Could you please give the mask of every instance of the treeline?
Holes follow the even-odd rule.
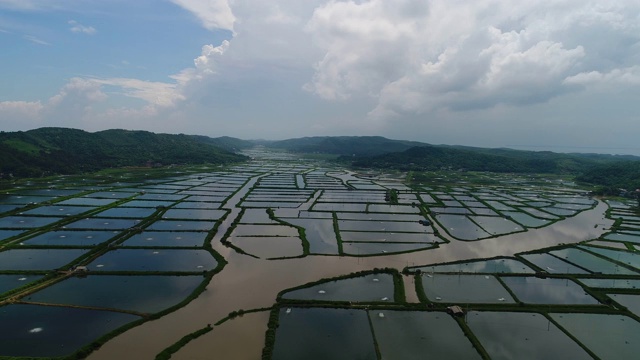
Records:
[[[412,147],[425,145],[424,143],[409,141],[388,139],[380,136],[341,136],[339,137],[309,137],[290,139],[266,143],[265,145],[269,147],[283,149],[294,152],[303,153],[316,153],[340,155],[351,156],[373,156],[387,153],[404,151]]]
[[[537,156],[535,152],[523,152],[512,150],[500,150],[500,155],[487,153],[487,150],[471,150],[439,146],[421,146],[411,148],[403,152],[393,153],[370,157],[356,158],[342,157],[341,161],[350,162],[355,167],[367,167],[393,169],[408,171],[458,170],[475,171],[529,173],[548,173],[552,174],[571,173],[582,171],[594,165],[594,161],[576,156],[546,152]]]
[[[616,195],[620,193],[620,189],[624,189],[631,192],[640,189],[640,162],[632,161],[627,161],[623,162],[618,162],[610,164],[596,166],[580,175],[576,177],[576,180],[583,182],[599,185],[600,187],[597,192],[604,195]]]
[[[92,133],[76,129],[60,128],[42,128],[24,132],[0,132],[0,172],[2,177],[36,177],[57,174],[70,174],[115,167],[134,166],[150,166],[176,164],[224,164],[246,160],[246,157],[232,153],[188,135],[157,134],[144,131],[110,130]]]

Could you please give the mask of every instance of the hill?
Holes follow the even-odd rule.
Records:
[[[308,137],[276,141],[264,144],[269,147],[283,149],[294,152],[305,153],[317,153],[354,156],[373,156],[387,153],[403,151],[416,146],[427,145],[423,143],[410,141],[388,139],[380,136],[342,136],[340,137]]]
[[[403,170],[436,170],[443,169],[500,172],[535,173],[568,174],[579,174],[601,164],[610,163],[617,160],[614,156],[605,155],[597,157],[572,154],[562,154],[545,151],[541,152],[512,150],[508,149],[487,149],[429,145],[427,146],[413,147],[405,151],[355,159],[342,156],[341,161],[350,161],[354,167],[364,167],[383,168]]]
[[[198,135],[189,135],[194,139],[200,142],[215,146],[231,152],[237,152],[241,150],[250,148],[256,145],[251,141],[225,136],[214,138]]]
[[[0,171],[5,177],[9,174],[20,177],[33,177],[54,174],[70,174],[113,167],[134,166],[143,166],[151,164],[199,164],[203,163],[222,164],[242,161],[246,158],[198,140],[188,135],[157,134],[144,131],[110,130],[92,133],[76,129],[60,128],[42,128],[23,132],[0,132]]]
[[[616,194],[620,193],[619,189],[624,189],[633,191],[640,188],[640,162],[634,161],[627,161],[595,166],[577,177],[576,180],[598,185],[602,187],[598,192],[605,194]]]

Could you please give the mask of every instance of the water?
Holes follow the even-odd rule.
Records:
[[[86,253],[89,250],[81,249],[12,249],[0,252],[0,270],[51,270],[58,269],[70,263],[78,257]]]
[[[435,246],[430,243],[404,243],[382,242],[373,242],[369,243],[365,242],[342,242],[343,254],[357,256],[374,255],[383,255],[395,253],[408,252],[422,250],[432,248]]]
[[[359,220],[376,221],[399,222],[417,222],[421,220],[426,220],[422,215],[401,214],[371,213],[359,213],[341,212],[337,212],[336,214],[339,220]]]
[[[86,218],[71,223],[66,225],[61,228],[64,229],[79,229],[94,230],[125,230],[136,226],[140,223],[141,219],[130,219],[108,218]]]
[[[366,208],[367,208],[366,204],[359,204],[337,203],[317,203],[311,208],[315,211],[333,211],[352,212],[356,212],[361,213],[366,212]]]
[[[508,277],[506,276],[501,278],[519,300],[525,303],[534,304],[558,304],[571,305],[569,304],[581,305],[600,304],[597,300],[585,292],[583,288],[571,280],[547,278],[545,279],[533,277]]]
[[[569,248],[565,249],[553,251],[549,253],[561,258],[565,259],[568,261],[595,273],[612,274],[637,275],[638,273],[586,252],[575,248]]]
[[[0,274],[0,294],[29,284],[42,278],[43,277],[38,275],[16,274],[12,274],[8,275]]]
[[[52,357],[69,355],[103,335],[126,324],[141,319],[138,316],[114,312],[71,308],[17,304],[0,307],[0,339],[11,339],[11,341],[2,341],[2,356],[43,357]]]
[[[369,325],[367,312],[363,310],[329,309],[315,308],[292,308],[291,312],[287,314],[284,308],[280,310],[279,321],[273,352],[272,360],[297,360],[301,359],[314,360],[327,359],[338,360],[342,359],[349,360],[357,359],[366,360],[373,360],[377,359],[374,346],[372,333]]]
[[[635,359],[640,351],[640,323],[633,319],[626,316],[618,315],[592,314],[568,313],[560,313],[558,314],[551,314],[552,318],[567,330],[589,349],[602,359]]]
[[[467,316],[467,323],[486,351],[493,360],[506,359],[590,359],[592,358],[576,343],[541,314],[531,313],[497,312],[481,312],[471,311]]]
[[[625,307],[632,313],[637,316],[640,316],[640,295],[634,294],[607,294],[609,297],[621,305]]]
[[[312,254],[329,254],[338,255],[338,243],[333,226],[333,220],[326,219],[301,219],[285,218],[284,220],[294,225],[302,227],[305,229],[305,234],[306,238],[309,243],[309,252]]]
[[[622,233],[617,233],[613,232],[608,234],[603,238],[605,239],[619,241],[629,242],[637,244],[640,244],[640,236]]]
[[[184,201],[177,204],[172,207],[174,209],[216,209],[220,208],[221,204],[221,202],[213,202],[191,201]]]
[[[150,231],[144,231],[144,232],[136,234],[127,239],[121,246],[125,247],[129,246],[134,247],[142,246],[140,247],[200,247],[204,245],[204,241],[207,235],[207,232],[172,232]]]
[[[236,237],[241,236],[286,236],[284,237],[298,236],[298,229],[290,226],[280,225],[251,225],[239,224],[234,230],[231,235]]]
[[[603,256],[609,259],[626,264],[636,269],[640,269],[640,254],[635,253],[631,252],[626,249],[622,251],[620,250],[607,249],[595,247],[585,246],[579,246],[579,248],[584,249],[589,251]]]
[[[338,222],[338,226],[341,231],[372,231],[395,232],[425,233],[429,232],[434,233],[431,227],[422,225],[417,222],[404,222],[382,221],[362,221],[340,220]]]
[[[335,301],[374,302],[386,301],[390,302],[394,302],[394,289],[393,276],[390,274],[373,274],[369,275],[326,282],[305,288],[285,292],[282,296],[283,299],[304,300]]]
[[[288,257],[302,256],[303,254],[302,240],[297,237],[284,237],[280,236],[276,237],[230,237],[226,240],[230,241],[235,246],[252,255],[265,259]]]
[[[107,218],[127,218],[140,219],[145,218],[151,215],[156,212],[156,208],[138,208],[120,207],[116,207],[101,212],[95,215],[98,217]]]
[[[226,214],[227,212],[223,210],[201,209],[168,209],[162,216],[163,219],[172,219],[195,220],[218,220]]]
[[[81,230],[69,231],[51,231],[34,237],[24,241],[24,245],[57,246],[95,246],[111,239],[121,233],[118,231],[85,231]]]
[[[503,214],[510,217],[510,218],[526,227],[532,227],[536,228],[539,227],[543,227],[549,224],[551,222],[548,220],[536,218],[532,216],[522,212],[518,212],[504,211]]]
[[[398,205],[388,205],[376,204],[372,204],[368,206],[368,211],[371,212],[402,214],[417,214],[421,212],[417,207]]]
[[[62,220],[62,218],[54,217],[40,217],[18,216],[8,216],[6,217],[0,218],[0,228],[9,229],[31,229],[46,226],[54,223],[58,221]]]
[[[141,276],[129,275],[125,276],[107,275],[90,275],[86,277],[72,277],[32,294],[24,300],[46,303],[117,309],[135,311],[145,313],[154,313],[159,312],[177,304],[189,296],[205,279],[201,276]]]
[[[481,227],[485,231],[490,234],[495,235],[507,234],[510,233],[524,231],[525,229],[519,225],[507,219],[499,217],[481,216],[469,216],[470,219]]]
[[[549,273],[560,274],[586,274],[589,272],[581,268],[577,267],[558,258],[552,255],[545,253],[541,253],[539,254],[529,254],[521,255],[522,258],[532,263],[544,271]]]
[[[55,216],[69,216],[78,215],[95,209],[95,207],[83,206],[71,206],[67,205],[63,206],[57,206],[54,205],[50,206],[43,206],[24,212],[25,215]]]
[[[96,259],[87,266],[90,271],[110,271],[145,272],[194,272],[209,271],[215,269],[218,264],[211,254],[205,250],[192,249],[117,249],[110,251]]]
[[[200,221],[178,220],[159,220],[149,226],[144,230],[155,231],[209,231],[215,226],[216,222],[214,221]]]
[[[534,273],[532,269],[516,259],[495,259],[466,262],[451,264],[447,264],[419,267],[414,269],[419,269],[423,272],[438,272],[442,273],[451,272],[474,273]]]
[[[425,293],[429,300],[435,302],[458,303],[513,303],[515,302],[511,296],[494,276],[486,275],[466,275],[424,274],[422,277],[422,282]]]
[[[441,242],[443,241],[435,236],[435,235],[427,233],[403,233],[381,232],[357,232],[341,231],[341,237],[343,241],[358,242],[387,242],[422,243],[429,244]]]
[[[347,274],[354,271],[386,267],[401,268],[408,265],[435,263],[500,256],[511,256],[516,253],[552,246],[561,243],[572,243],[599,237],[603,232],[602,227],[594,228],[594,223],[610,225],[611,221],[602,219],[606,206],[600,202],[594,210],[588,210],[573,217],[540,229],[474,242],[460,242],[454,241],[439,248],[397,255],[360,258],[329,256],[314,256],[283,261],[272,261],[255,259],[237,254],[232,250],[220,245],[218,236],[225,233],[227,227],[235,217],[233,212],[221,223],[218,233],[212,242],[215,249],[230,262],[222,272],[214,276],[207,290],[187,306],[152,322],[145,323],[111,340],[90,356],[91,360],[126,358],[134,351],[140,358],[152,358],[168,344],[174,343],[186,334],[201,328],[224,317],[233,310],[269,307],[274,303],[278,291],[300,285],[323,278]],[[228,358],[244,358],[234,354],[259,353],[262,347],[262,342],[246,342],[240,337],[230,337],[219,331],[216,338],[224,342],[228,348],[237,348],[237,353],[230,352]],[[241,319],[247,330],[265,327],[266,322],[263,318],[246,316]],[[181,354],[182,359],[204,358],[198,349],[187,346]],[[229,207],[237,203],[247,192],[242,190],[227,202]],[[235,208],[235,214],[239,214],[239,209]]]
[[[596,288],[612,288],[631,289],[635,289],[640,288],[640,279],[636,279],[632,280],[628,279],[579,279],[580,282],[589,287]]]
[[[443,359],[481,359],[479,355],[453,318],[444,312],[371,310],[369,314],[379,348],[383,359],[395,359],[414,360],[425,359],[425,354],[428,354],[428,358]],[[385,317],[379,317],[380,312]]]
[[[477,240],[491,236],[481,228],[465,216],[459,215],[448,215],[436,215],[435,217],[438,222],[444,227],[446,232],[457,239],[464,240]]]

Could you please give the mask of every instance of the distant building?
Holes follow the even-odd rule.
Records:
[[[448,313],[454,316],[464,316],[464,311],[460,306],[454,305],[455,306],[451,306],[447,307],[447,313]]]

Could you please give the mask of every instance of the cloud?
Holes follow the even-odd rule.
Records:
[[[123,90],[122,94],[129,97],[141,99],[150,104],[164,107],[173,106],[177,101],[184,100],[184,96],[177,92],[175,84],[159,82],[153,82],[127,78],[119,78],[97,79],[86,80],[96,84],[119,87]]]
[[[620,84],[635,85],[640,85],[640,66],[631,66],[631,67],[616,69],[604,73],[597,71],[583,72],[567,78],[563,82],[567,84],[573,84],[586,86],[589,85],[616,85]]]
[[[30,35],[24,35],[23,38],[33,43],[40,45],[50,46],[51,44],[34,36]]]
[[[444,129],[464,128],[483,129],[495,116],[514,123],[528,123],[549,105],[563,116],[547,116],[557,122],[578,110],[579,99],[595,99],[594,88],[625,84],[625,89],[638,89],[640,49],[640,3],[621,0],[563,0],[536,2],[505,0],[454,1],[444,0],[278,0],[267,2],[248,0],[171,0],[177,5],[191,13],[209,30],[228,30],[227,40],[205,45],[193,51],[193,64],[179,71],[170,70],[167,81],[153,82],[125,77],[84,76],[85,88],[73,94],[66,88],[67,99],[78,98],[94,121],[114,122],[126,118],[133,124],[163,120],[186,128],[192,121],[195,131],[246,130],[246,122],[259,135],[269,130],[277,136],[275,122],[302,134],[315,126],[326,133],[376,131],[439,126]],[[118,94],[144,101],[139,108],[125,108],[113,98],[100,101],[101,95]],[[54,105],[44,99],[40,115]],[[567,99],[572,99],[572,107],[562,108]],[[82,96],[94,92],[93,100]]]
[[[0,8],[6,8],[16,10],[25,10],[29,11],[38,10],[50,6],[51,1],[43,0],[0,0]]]
[[[1,126],[7,129],[22,130],[40,126],[81,126],[93,109],[93,105],[107,99],[107,95],[102,92],[99,84],[80,78],[73,78],[59,90],[57,94],[51,97],[45,102],[35,101],[31,102],[25,101],[8,101],[0,102]]]
[[[69,20],[68,23],[71,26],[69,30],[72,32],[77,33],[83,33],[89,35],[93,35],[97,32],[95,28],[91,26],[86,26],[81,24],[74,20]]]
[[[225,30],[234,31],[234,24],[236,19],[227,0],[170,0],[175,4],[194,14],[201,22],[204,27],[209,30],[221,29]]]
[[[608,73],[617,66],[606,54],[616,50],[616,62],[626,62],[640,55],[637,47],[616,47],[615,43],[637,41],[639,6],[620,1],[605,5],[596,1],[521,2],[504,0],[468,2],[401,0],[395,1],[371,0],[367,1],[332,1],[316,8],[305,29],[325,54],[315,64],[315,75],[303,88],[325,99],[346,101],[358,97],[370,97],[379,103],[369,114],[371,118],[386,118],[407,114],[424,113],[442,108],[461,110],[493,107],[502,104],[517,106],[539,103],[569,92],[578,91],[576,75],[585,72],[593,77],[592,71]],[[581,34],[591,28],[607,34],[607,41],[601,42],[581,38]]]
[[[0,112],[5,117],[11,118],[12,117],[24,117],[34,119],[38,117],[43,108],[43,106],[40,101],[31,102],[25,101],[5,101],[0,103]]]

